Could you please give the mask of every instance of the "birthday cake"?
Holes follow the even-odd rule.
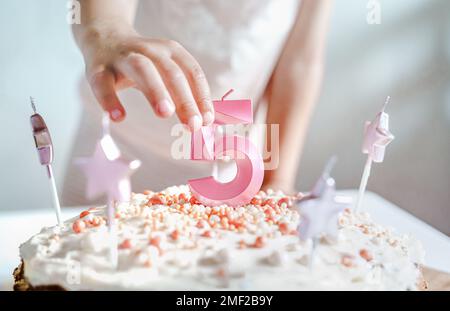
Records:
[[[313,249],[311,240],[302,241],[299,236],[303,217],[294,204],[303,196],[287,196],[280,192],[259,192],[246,206],[232,207],[225,205],[211,207],[203,205],[192,196],[187,186],[168,187],[160,192],[147,191],[141,194],[133,194],[130,203],[122,203],[117,206],[115,218],[117,231],[117,267],[111,264],[109,253],[110,242],[105,207],[96,207],[85,210],[78,216],[64,222],[63,226],[45,228],[20,246],[21,265],[15,270],[15,290],[254,290],[420,290],[427,287],[421,273],[423,253],[420,243],[410,237],[397,235],[392,231],[374,223],[366,213],[354,213],[348,208],[339,213],[336,240],[331,240],[326,236],[321,237]]]

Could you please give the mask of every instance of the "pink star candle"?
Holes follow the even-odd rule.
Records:
[[[315,184],[309,195],[298,203],[298,206],[301,217],[299,228],[299,236],[301,240],[305,241],[309,239],[313,239],[324,233],[334,238],[336,237],[337,228],[338,224],[337,219],[339,213],[348,206],[350,199],[336,194],[335,183],[334,179],[329,175],[336,162],[336,157],[332,157],[328,162],[323,172]]]
[[[338,227],[338,217],[341,212],[351,204],[351,198],[342,196],[336,194],[335,183],[334,179],[330,175],[331,170],[336,161],[336,157],[332,157],[328,162],[322,174],[307,197],[299,202],[297,205],[300,215],[300,221],[298,230],[300,240],[305,241],[312,239],[312,246],[309,257],[309,265],[311,269],[319,237],[324,235],[333,239],[337,239]]]
[[[386,147],[394,138],[393,134],[389,131],[389,116],[385,111],[386,106],[391,98],[388,96],[381,110],[372,122],[367,121],[365,125],[364,137],[362,149],[363,153],[368,155],[364,169],[359,189],[358,197],[355,211],[360,213],[362,206],[363,198],[367,185],[371,170],[372,162],[381,163],[384,159],[385,151]]]
[[[322,233],[332,238],[337,238],[338,216],[348,205],[350,201],[348,198],[337,195],[335,189],[335,183],[334,179],[330,177],[325,182],[323,190],[319,197],[308,199],[299,203],[299,205],[301,220],[299,227],[299,236],[301,240],[305,241],[309,239],[317,239]]]
[[[213,101],[216,114],[213,126],[204,127],[198,131],[192,134],[191,153],[191,159],[196,160],[207,160],[211,161],[216,160],[224,156],[228,156],[232,158],[236,161],[237,173],[235,177],[232,181],[223,183],[218,181],[212,176],[197,179],[189,180],[188,184],[194,196],[201,202],[205,204],[215,206],[223,204],[227,204],[233,206],[241,205],[249,202],[254,195],[259,191],[263,181],[264,173],[264,165],[263,160],[258,150],[247,138],[238,136],[225,136],[215,139],[214,135],[217,125],[230,124],[248,124],[253,123],[253,116],[251,100],[225,100],[225,97],[233,91],[231,90],[224,95],[220,101]]]
[[[103,119],[103,137],[98,141],[93,155],[89,157],[77,159],[77,163],[87,178],[86,197],[91,200],[96,198],[106,193],[107,199],[107,212],[108,226],[112,241],[111,250],[111,261],[117,266],[117,242],[114,223],[115,211],[115,204],[119,202],[126,202],[130,200],[131,194],[130,176],[140,165],[140,160],[129,160],[122,156],[118,148],[109,133],[109,119],[107,115]]]

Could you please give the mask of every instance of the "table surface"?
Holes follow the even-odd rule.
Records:
[[[450,238],[422,221],[374,193],[369,192],[365,195],[364,202],[365,210],[370,213],[374,221],[388,227],[395,228],[396,233],[413,235],[422,242],[426,253],[426,266],[433,269],[425,272],[434,279],[439,280],[439,284],[444,283],[449,290],[450,279],[449,275],[440,272],[445,272],[450,273]],[[0,211],[0,290],[8,290],[12,288],[12,271],[18,264],[20,260],[18,253],[18,246],[32,235],[39,231],[44,226],[52,226],[55,222],[54,212],[51,209],[41,210],[13,211]],[[64,208],[62,212],[64,219],[77,215],[83,208]],[[340,193],[356,197],[357,191],[353,190],[347,190]],[[430,289],[445,288],[436,285],[430,280]]]

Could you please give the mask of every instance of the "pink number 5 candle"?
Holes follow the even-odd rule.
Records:
[[[216,180],[211,176],[202,178],[189,180],[188,184],[194,196],[201,202],[205,204],[214,206],[224,204],[235,206],[248,203],[251,199],[259,190],[262,184],[264,175],[264,164],[261,156],[254,144],[245,137],[237,136],[225,136],[214,140],[215,127],[218,125],[231,124],[249,124],[253,123],[252,105],[250,100],[223,100],[233,90],[231,90],[223,96],[221,100],[213,102],[216,113],[214,124],[203,128],[192,134],[191,151],[191,160],[206,160],[213,161],[225,155],[231,157],[236,161],[237,171],[235,178],[232,181],[223,183]]]

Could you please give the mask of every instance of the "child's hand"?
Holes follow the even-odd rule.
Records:
[[[125,118],[125,110],[117,96],[116,91],[128,87],[135,87],[143,93],[149,102],[157,116],[164,118],[171,116],[175,111],[181,122],[189,126],[191,130],[199,129],[202,124],[207,125],[211,124],[214,118],[214,112],[207,80],[201,68],[195,59],[178,43],[170,40],[145,38],[139,35],[129,26],[98,26],[87,29],[79,43],[85,59],[86,67],[86,75],[94,94],[101,105],[109,114],[111,119],[118,122]]]

